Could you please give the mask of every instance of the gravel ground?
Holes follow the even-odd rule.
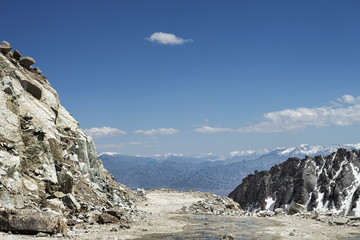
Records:
[[[110,240],[121,239],[218,239],[224,237],[235,237],[235,239],[292,239],[296,240],[305,239],[355,239],[360,232],[360,227],[340,226],[331,226],[327,223],[303,218],[297,216],[279,215],[272,217],[227,216],[219,215],[206,215],[180,214],[180,209],[184,206],[188,207],[198,201],[213,197],[212,194],[207,194],[193,191],[183,192],[179,192],[171,190],[154,190],[147,192],[145,201],[138,203],[138,208],[142,213],[137,221],[132,224],[130,229],[120,229],[118,225],[111,224],[107,225],[76,225],[69,233],[69,237],[62,237],[62,239],[79,239],[84,240],[89,239],[112,239]],[[53,239],[57,236],[42,236],[19,235],[4,233],[0,233],[0,239],[18,240],[19,239]]]

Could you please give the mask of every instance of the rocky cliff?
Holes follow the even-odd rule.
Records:
[[[72,211],[117,207],[125,207],[130,208],[134,199],[132,193],[123,186],[115,182],[112,177],[103,167],[102,163],[98,160],[93,140],[80,128],[78,123],[60,103],[58,94],[50,85],[46,77],[42,75],[40,69],[31,67],[36,61],[29,57],[21,57],[19,50],[12,51],[10,44],[4,41],[0,47],[0,185],[0,207],[11,209],[21,209],[25,208],[38,209],[51,209],[72,218],[69,214]],[[2,216],[8,217],[9,213]]]
[[[338,151],[326,156],[307,157],[303,159],[291,158],[283,163],[274,166],[268,171],[256,172],[253,174],[248,175],[243,181],[229,196],[241,205],[243,209],[251,210],[258,209],[272,209],[285,207],[292,203],[293,201],[304,205],[309,210],[331,211],[343,215],[351,215],[360,216],[360,150],[350,150],[340,149]]]

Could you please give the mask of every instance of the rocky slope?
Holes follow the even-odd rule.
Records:
[[[256,172],[253,174],[248,175],[243,181],[229,196],[241,205],[245,209],[249,210],[260,209],[267,209],[284,208],[293,202],[303,204],[308,211],[314,210],[325,211],[329,210],[340,215],[351,215],[360,216],[360,150],[353,150],[339,149],[338,151],[326,156],[306,157],[303,159],[291,158],[283,163],[274,166],[268,171]]]
[[[93,140],[79,128],[79,124],[64,107],[60,105],[59,97],[39,68],[32,68],[35,60],[29,57],[21,57],[19,50],[12,51],[10,44],[4,41],[0,47],[0,188],[0,214],[1,230],[13,230],[3,222],[15,218],[16,212],[10,209],[22,209],[26,208],[35,210],[28,214],[36,217],[36,211],[41,210],[53,211],[65,216],[67,220],[78,222],[90,220],[89,216],[78,219],[80,212],[86,213],[91,210],[95,210],[101,213],[100,209],[108,209],[113,207],[124,208],[130,208],[135,197],[129,190],[114,181],[112,176],[104,169],[102,163],[98,160]]]

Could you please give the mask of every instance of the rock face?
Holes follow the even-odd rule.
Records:
[[[351,215],[360,216],[360,150],[354,150],[350,151],[343,149],[339,149],[338,151],[325,157],[317,156],[313,158],[307,157],[303,159],[291,158],[281,164],[273,166],[269,171],[256,172],[247,176],[243,181],[229,196],[241,205],[241,207],[247,210],[277,208],[283,208],[288,206],[293,202],[304,205],[307,211],[316,210],[325,211],[330,210],[335,213],[342,215]]]
[[[114,181],[112,176],[104,169],[102,163],[98,160],[93,140],[80,128],[78,123],[64,107],[60,105],[58,94],[50,85],[46,78],[38,72],[26,69],[36,61],[26,57],[19,60],[19,54],[1,51],[0,56],[0,206],[8,209],[27,208],[37,209],[46,208],[53,208],[66,216],[74,209],[82,209],[120,207],[126,207],[130,208],[129,203],[134,201],[132,192]]]

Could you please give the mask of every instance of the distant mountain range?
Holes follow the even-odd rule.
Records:
[[[315,156],[320,155],[324,156],[336,151],[340,148],[350,149],[360,149],[360,143],[358,144],[340,144],[325,146],[313,146],[304,144],[297,147],[286,148],[266,149],[255,151],[238,151],[227,154],[219,155],[212,154],[202,155],[191,155],[177,154],[157,155],[149,157],[123,155],[116,153],[103,153],[98,156],[102,161],[105,167],[110,173],[114,175],[116,181],[120,182],[133,189],[138,188],[150,189],[161,188],[172,188],[178,190],[196,190],[206,192],[212,192],[218,195],[227,195],[237,186],[241,183],[243,178],[255,171],[269,170],[273,165],[281,163],[291,157],[302,158],[306,156]]]

